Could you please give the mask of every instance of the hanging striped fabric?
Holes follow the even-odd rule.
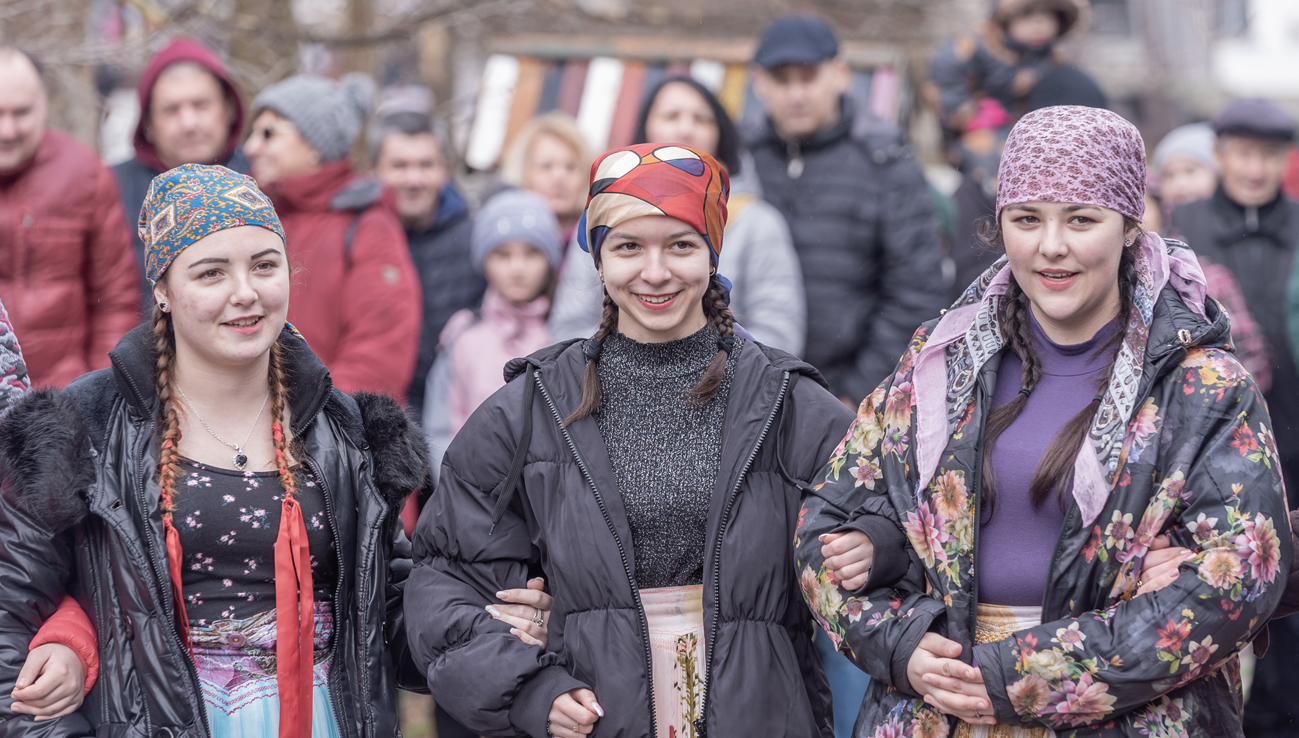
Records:
[[[597,156],[606,150],[616,107],[620,97],[620,90],[624,74],[623,62],[610,57],[594,57],[590,63],[577,117],[578,126],[592,150]]]
[[[489,57],[485,67],[478,97],[474,123],[465,155],[465,164],[476,169],[487,169],[495,164],[503,148],[514,89],[519,76],[520,64],[516,57],[498,54]]]
[[[635,143],[634,139],[646,88],[645,83],[647,72],[645,64],[633,61],[625,63],[622,81],[608,137],[607,148],[611,149],[625,146]]]

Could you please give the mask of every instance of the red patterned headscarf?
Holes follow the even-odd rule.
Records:
[[[613,150],[598,158],[592,165],[590,191],[587,208],[578,229],[579,245],[595,258],[608,232],[620,223],[646,215],[665,215],[684,221],[702,235],[710,246],[712,263],[716,267],[721,250],[723,232],[727,219],[727,199],[729,192],[729,179],[724,167],[710,155],[689,147],[673,144],[641,144]]]

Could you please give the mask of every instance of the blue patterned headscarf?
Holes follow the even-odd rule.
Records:
[[[159,175],[152,180],[139,216],[138,233],[145,246],[146,274],[151,283],[155,283],[184,249],[206,236],[225,229],[242,226],[258,226],[274,232],[283,240],[285,234],[271,201],[261,192],[253,179],[221,166],[186,164]]]

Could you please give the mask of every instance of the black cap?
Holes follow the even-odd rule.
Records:
[[[828,24],[817,16],[805,14],[786,15],[772,22],[763,33],[754,57],[754,62],[767,70],[786,64],[814,65],[837,56],[839,51],[839,41]]]
[[[1290,142],[1295,139],[1296,125],[1293,119],[1273,103],[1258,99],[1236,100],[1226,106],[1213,121],[1212,126],[1218,136],[1238,136],[1280,142]]]
[[[1092,77],[1078,67],[1070,65],[1063,65],[1048,71],[1031,89],[1026,99],[1026,106],[1029,111],[1060,105],[1073,105],[1100,108],[1108,108],[1108,102],[1104,93]]]

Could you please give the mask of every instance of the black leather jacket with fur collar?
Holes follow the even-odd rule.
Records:
[[[96,625],[101,669],[99,679],[76,714],[41,724],[10,711],[8,699],[0,700],[0,735],[209,736],[194,665],[176,630],[159,506],[157,400],[147,326],[126,335],[112,353],[112,368],[84,375],[62,391],[42,390],[27,395],[0,421],[0,542],[0,690],[7,696],[27,655],[27,644],[67,592],[76,598]],[[302,459],[322,483],[339,554],[341,575],[335,596],[334,664],[329,686],[341,734],[349,738],[396,735],[396,688],[424,689],[423,677],[410,666],[401,609],[405,579],[410,569],[410,549],[397,520],[403,498],[426,481],[428,466],[424,437],[392,399],[373,395],[348,396],[332,388],[329,373],[304,342],[286,331],[279,340],[285,351],[293,432],[302,441]]]

